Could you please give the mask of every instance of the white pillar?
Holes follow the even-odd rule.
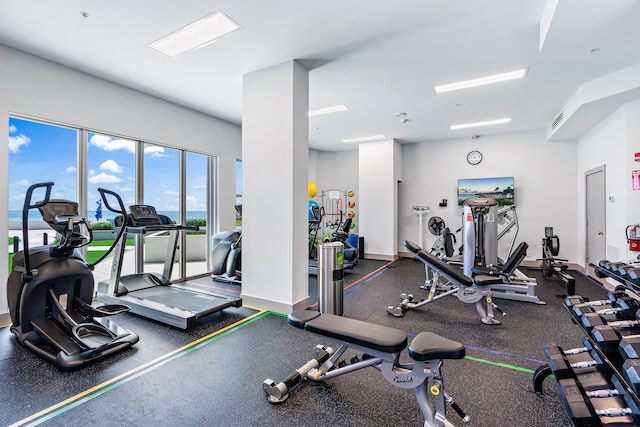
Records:
[[[294,60],[245,75],[243,79],[243,108],[242,141],[243,180],[242,295],[244,304],[284,313],[309,306],[308,285],[308,251],[307,247],[308,231],[307,201],[308,161],[308,71]]]
[[[399,144],[393,140],[363,143],[359,144],[359,176],[358,180],[359,194],[359,235],[364,237],[365,257],[374,259],[393,260],[397,256],[398,250],[398,212],[398,183],[401,179],[400,173],[401,153]]]

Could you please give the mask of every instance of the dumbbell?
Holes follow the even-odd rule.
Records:
[[[598,366],[603,364],[597,354],[591,354],[591,348],[587,346],[573,349],[565,350],[556,345],[548,345],[544,347],[544,351],[547,358],[549,367],[557,379],[572,378],[579,374],[594,372],[598,370]]]
[[[598,346],[602,351],[610,354],[617,355],[620,351],[619,346],[623,339],[630,336],[635,336],[640,334],[640,327],[622,328],[616,328],[609,325],[598,325],[593,328],[590,333],[591,336]]]
[[[600,300],[577,304],[572,307],[572,310],[575,316],[580,317],[588,313],[595,313],[603,315],[607,315],[611,314],[618,315],[628,318],[635,318],[637,313],[640,308],[640,301],[623,293],[617,292],[619,293],[611,294],[609,300]]]
[[[619,383],[614,387],[607,382],[600,384],[605,387],[601,389],[586,390],[584,385],[579,379],[567,378],[558,381],[559,391],[566,404],[567,413],[571,418],[574,426],[589,427],[600,425],[605,426],[637,426],[637,420],[625,399],[623,390]]]
[[[636,334],[623,337],[620,341],[619,346],[619,351],[621,356],[624,360],[629,359],[640,359],[640,335]]]

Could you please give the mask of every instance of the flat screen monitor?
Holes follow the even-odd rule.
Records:
[[[458,205],[463,205],[464,201],[469,198],[495,198],[500,206],[514,205],[514,177],[496,177],[494,178],[484,178],[462,179],[458,179]]]

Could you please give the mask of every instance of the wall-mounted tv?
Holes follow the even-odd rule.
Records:
[[[497,177],[495,178],[485,178],[463,179],[458,179],[458,205],[463,205],[464,201],[469,198],[495,198],[500,206],[514,205],[514,177]]]

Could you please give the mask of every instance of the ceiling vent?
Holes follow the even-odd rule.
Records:
[[[561,111],[552,123],[551,128],[552,130],[556,130],[554,129],[559,126],[559,125],[563,120],[563,111]]]

